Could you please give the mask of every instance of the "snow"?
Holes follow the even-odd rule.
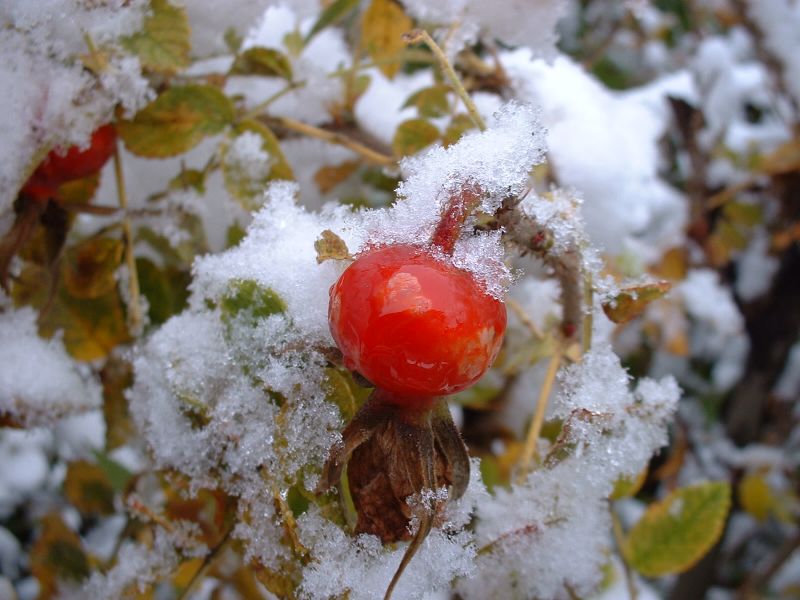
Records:
[[[488,40],[497,38],[512,46],[524,45],[541,55],[548,56],[552,54],[557,37],[555,27],[557,23],[566,13],[568,3],[564,0],[543,0],[532,3],[521,0],[499,0],[489,3],[476,0],[450,0],[434,3],[423,0],[408,0],[404,4],[409,14],[422,21],[444,24],[459,23],[461,30],[456,32],[448,50],[453,54],[461,49],[462,45],[476,41],[483,33]]]
[[[37,313],[29,307],[0,313],[0,413],[6,413],[28,425],[52,424],[61,417],[74,413],[84,412],[98,407],[101,402],[101,390],[86,365],[80,365],[70,358],[58,337],[48,340],[40,338],[37,331]]]
[[[541,120],[547,131],[548,162],[562,186],[576,189],[584,199],[582,211],[590,241],[609,253],[618,255],[628,249],[635,250],[646,262],[657,258],[664,249],[680,242],[686,220],[685,199],[659,177],[659,141],[670,123],[663,98],[654,106],[652,96],[612,93],[567,57],[560,56],[551,63],[534,59],[527,48],[501,54],[501,59],[518,97],[541,107]]]
[[[531,597],[567,598],[566,584],[579,596],[591,592],[601,580],[601,569],[606,561],[605,550],[610,547],[610,522],[607,499],[617,478],[622,475],[633,476],[645,466],[652,453],[667,442],[666,428],[681,392],[672,377],[657,381],[643,378],[633,391],[629,389],[629,378],[608,346],[599,343],[580,363],[569,368],[561,377],[561,390],[554,400],[553,414],[564,418],[563,443],[576,445],[574,452],[564,458],[546,458],[542,467],[532,472],[524,483],[498,490],[495,496],[480,503],[477,509],[477,544],[481,549],[476,560],[478,569],[473,577],[460,582],[457,589],[465,598],[512,597],[515,591]]]
[[[129,113],[140,108],[150,96],[147,84],[141,77],[136,59],[123,56],[112,60],[108,72],[98,79],[88,74],[76,60],[76,55],[87,51],[84,35],[88,35],[96,44],[111,43],[120,36],[134,32],[141,26],[144,2],[140,0],[129,2],[114,0],[100,4],[80,2],[76,0],[47,0],[33,3],[7,2],[0,6],[0,52],[4,58],[0,67],[0,78],[5,91],[0,112],[0,134],[5,144],[4,159],[0,167],[0,212],[6,212],[23,182],[24,175],[32,170],[40,152],[53,147],[87,143],[94,128],[112,119],[114,107],[120,100]]]
[[[800,4],[792,0],[747,0],[747,14],[753,19],[763,35],[765,44],[769,51],[775,55],[782,64],[783,72],[789,92],[794,96],[795,102],[800,103],[800,59],[796,50],[800,45]]]
[[[329,27],[316,34],[296,57],[286,45],[284,37],[296,31],[304,34],[311,30],[314,21],[310,19],[301,20],[291,8],[285,5],[268,7],[258,23],[245,35],[242,50],[257,47],[275,48],[287,56],[292,68],[294,83],[302,85],[274,101],[269,107],[269,114],[294,118],[315,125],[328,121],[331,107],[341,98],[343,90],[341,79],[329,76],[332,72],[347,65],[351,59],[341,30]],[[225,90],[230,95],[240,94],[244,96],[247,106],[251,108],[287,87],[287,81],[277,77],[257,77],[235,76],[229,78]]]

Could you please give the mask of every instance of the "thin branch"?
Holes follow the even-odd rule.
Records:
[[[285,95],[295,90],[303,88],[306,85],[306,81],[300,82],[292,82],[283,88],[252,108],[241,116],[240,121],[258,117],[273,103]]]
[[[128,289],[129,293],[128,312],[128,324],[130,332],[135,336],[141,332],[143,321],[142,307],[140,301],[140,290],[134,252],[134,241],[130,216],[127,212],[128,202],[118,141],[115,145],[113,156],[115,176],[120,209],[126,214],[121,221],[123,237],[125,244],[125,258],[128,271]]]
[[[231,535],[233,529],[232,525],[227,531],[218,545],[210,552],[205,557],[203,562],[179,595],[176,600],[186,600],[191,597],[193,591],[206,575],[210,569],[217,560],[231,545],[233,539]]]
[[[529,315],[525,312],[523,308],[515,299],[508,297],[505,301],[507,307],[511,309],[515,313],[522,323],[538,340],[544,340],[544,335]]]
[[[765,568],[757,570],[748,577],[739,589],[738,597],[744,599],[755,597],[760,589],[766,586],[769,581],[780,569],[786,562],[800,547],[800,531],[792,537],[788,539],[775,553],[767,564]]]
[[[609,502],[609,511],[612,522],[612,528],[614,539],[618,549],[620,558],[622,563],[625,576],[626,584],[630,600],[637,600],[638,593],[631,570],[623,553],[624,539],[624,534],[621,522],[612,505]]]
[[[517,477],[517,483],[523,483],[529,472],[531,462],[537,455],[537,444],[543,424],[549,397],[562,359],[562,350],[559,346],[551,357],[539,395],[534,416],[529,427]]]
[[[463,102],[471,119],[476,126],[482,131],[486,131],[486,125],[471,97],[469,95],[459,77],[456,73],[452,65],[442,50],[429,34],[424,30],[416,29],[403,36],[404,41],[409,44],[413,43],[424,42],[430,49],[436,57],[442,69],[452,85],[454,90]]]
[[[333,132],[287,117],[269,117],[269,121],[274,123],[283,128],[331,143],[345,147],[360,155],[369,162],[383,166],[396,166],[396,161],[393,157],[382,154],[350,138],[339,133]]]

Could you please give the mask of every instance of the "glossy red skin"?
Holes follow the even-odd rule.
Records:
[[[29,196],[44,200],[55,197],[59,185],[66,182],[84,178],[97,172],[101,169],[113,153],[116,141],[116,133],[112,124],[106,124],[93,132],[89,147],[81,151],[78,146],[71,146],[66,153],[61,154],[56,149],[49,153],[23,187],[22,192]]]
[[[394,393],[398,403],[420,404],[434,396],[453,394],[473,385],[493,363],[501,346],[506,326],[506,311],[503,303],[487,295],[471,274],[435,258],[425,249],[409,245],[392,245],[372,250],[358,257],[330,289],[329,322],[332,334],[344,357],[346,367],[359,372],[378,387]]]

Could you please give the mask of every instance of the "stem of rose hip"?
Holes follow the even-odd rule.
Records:
[[[439,223],[431,238],[431,245],[437,247],[446,254],[452,255],[456,242],[460,236],[463,225],[466,220],[478,206],[481,200],[480,189],[475,185],[468,185],[451,195],[442,212]]]

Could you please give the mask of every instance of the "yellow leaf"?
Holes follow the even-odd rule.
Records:
[[[63,339],[66,350],[77,360],[90,361],[105,358],[117,345],[128,342],[130,338],[118,289],[114,287],[111,291],[95,298],[80,298],[73,296],[62,282],[51,301],[50,298],[50,279],[45,268],[29,265],[23,271],[13,290],[13,296],[17,305],[28,304],[40,309],[49,302],[49,308],[41,314],[38,322],[40,335],[49,338],[58,331],[63,331]]]
[[[314,174],[314,180],[321,192],[325,194],[332,190],[335,186],[344,181],[358,168],[359,164],[357,161],[347,161],[338,165],[332,166],[323,166]]]
[[[396,156],[406,156],[415,154],[433,143],[439,138],[440,132],[434,125],[423,119],[411,119],[403,122],[399,125],[395,133],[392,143],[392,147],[393,151]]]
[[[627,561],[640,573],[649,577],[659,577],[667,574],[680,573],[692,567],[719,539],[730,507],[731,499],[730,485],[726,482],[707,482],[676,490],[662,500],[649,506],[645,513],[628,534],[623,549]]]
[[[320,264],[325,261],[332,259],[340,260],[353,259],[344,241],[337,235],[329,230],[325,230],[321,233],[321,237],[315,241],[314,245],[317,252],[317,263]]]
[[[145,20],[142,30],[122,40],[123,47],[137,55],[143,67],[149,70],[169,75],[189,65],[191,47],[189,22],[184,8],[171,5],[165,0],[151,0],[151,11]]]
[[[233,103],[218,89],[210,86],[196,85],[171,87],[136,114],[132,120],[122,120],[118,122],[117,129],[128,150],[137,155],[148,158],[160,158],[177,155],[189,150],[198,144],[205,136],[220,133],[235,117]]]
[[[612,300],[603,304],[603,310],[610,320],[616,323],[625,323],[635,318],[643,313],[649,303],[663,296],[671,288],[671,284],[666,281],[652,283],[626,288]]]
[[[459,141],[463,134],[469,130],[474,128],[475,126],[471,118],[467,114],[461,113],[455,115],[446,129],[443,135],[443,143],[445,147],[453,144]]]
[[[610,497],[611,500],[618,500],[623,498],[635,496],[639,491],[643,485],[647,477],[648,469],[646,467],[634,477],[625,476],[618,478],[615,484],[614,489]]]
[[[774,498],[770,487],[764,477],[762,473],[749,473],[743,477],[738,486],[738,494],[739,500],[743,508],[755,518],[759,521],[765,521],[769,515],[774,504]]]
[[[114,490],[105,472],[96,464],[83,460],[79,460],[69,464],[64,483],[64,493],[67,499],[83,514],[93,514],[106,515],[115,513],[114,502]]]
[[[397,73],[401,65],[401,57],[406,45],[402,39],[402,35],[412,29],[413,25],[412,21],[405,13],[399,4],[391,0],[373,0],[363,15],[361,26],[361,41],[368,54],[382,72],[390,79]]]
[[[64,283],[69,293],[74,297],[87,299],[96,298],[112,291],[117,284],[115,274],[120,264],[123,253],[123,245],[120,240],[111,238],[91,238],[70,248],[65,252],[64,261]]]
[[[765,173],[772,175],[787,173],[794,171],[800,171],[800,137],[797,137],[783,144],[777,148],[770,154],[762,158],[759,162],[758,167]]]
[[[57,590],[59,581],[69,582],[73,585],[83,580],[90,572],[90,563],[82,547],[80,539],[77,534],[66,526],[58,514],[49,514],[41,520],[41,532],[30,552],[30,571],[34,575],[41,585],[40,598],[52,597]]]

